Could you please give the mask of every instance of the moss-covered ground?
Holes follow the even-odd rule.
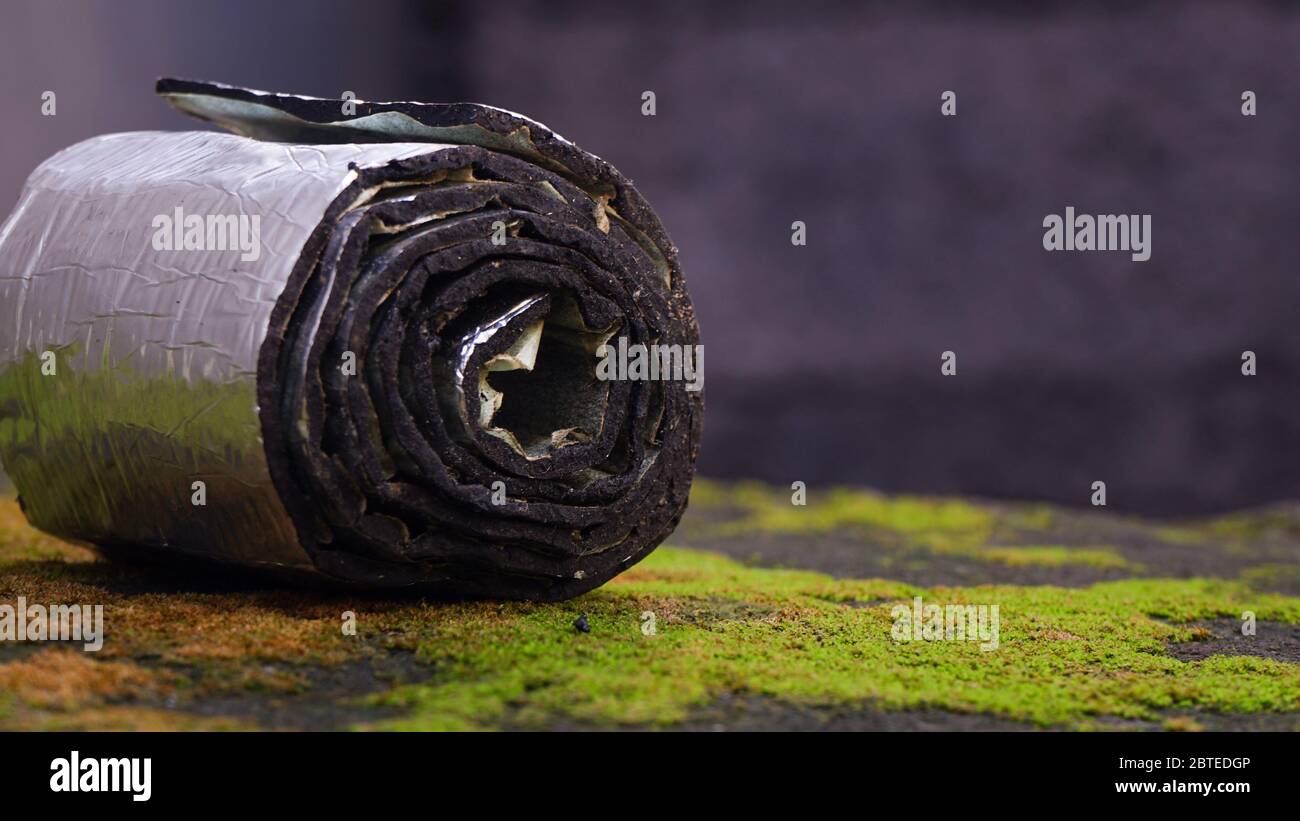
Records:
[[[0,642],[0,729],[297,729],[695,728],[1100,729],[1300,728],[1300,514],[1286,506],[1197,522],[1160,523],[1045,506],[885,496],[861,490],[810,490],[807,505],[791,505],[789,492],[760,485],[700,482],[686,520],[667,546],[596,592],[562,604],[456,603],[294,588],[110,563],[29,528],[11,496],[0,500],[0,603],[103,604],[106,636],[102,650],[86,654],[78,644]],[[998,647],[986,651],[977,640],[896,641],[894,607],[924,604],[998,605]],[[1239,630],[1250,613],[1255,635]]]

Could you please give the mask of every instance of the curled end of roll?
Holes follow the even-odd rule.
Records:
[[[429,149],[378,167],[362,167],[328,207],[277,300],[258,364],[259,412],[270,475],[317,569],[333,578],[370,585],[413,586],[449,597],[562,599],[596,587],[644,557],[674,529],[685,508],[701,434],[703,359],[698,330],[674,250],[653,212],[615,169],[529,119],[488,106],[323,100],[165,78],[157,90],[179,109],[255,139],[300,142],[430,142]]]

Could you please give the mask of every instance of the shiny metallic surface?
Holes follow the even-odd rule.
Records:
[[[272,308],[306,240],[331,201],[356,178],[350,164],[366,167],[440,149],[431,144],[288,145],[211,132],[141,132],[101,136],[73,146],[48,159],[32,174],[13,213],[0,229],[0,455],[33,524],[57,535],[94,543],[140,545],[243,564],[311,566],[271,485],[262,449],[255,394],[257,359]],[[186,216],[231,215],[258,218],[260,247],[256,259],[239,248],[159,250],[154,245],[162,215],[175,220],[177,208]],[[204,482],[204,505],[195,505],[195,482]]]

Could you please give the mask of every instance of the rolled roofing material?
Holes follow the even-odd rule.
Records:
[[[529,119],[487,106],[332,101],[165,79],[157,89],[176,107],[235,132],[141,132],[100,136],[61,151],[35,170],[0,235],[0,456],[31,522],[46,531],[126,557],[189,557],[316,576],[367,586],[412,586],[450,597],[563,599],[597,586],[641,559],[671,532],[685,508],[701,431],[703,395],[682,379],[599,379],[595,369],[604,344],[696,346],[699,332],[673,248],[654,213],[616,169]]]

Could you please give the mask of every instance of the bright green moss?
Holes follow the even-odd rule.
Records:
[[[1123,556],[1110,547],[1072,547],[1063,545],[1014,547],[989,545],[999,537],[1048,530],[1055,520],[1051,509],[1043,505],[983,506],[952,499],[884,495],[867,490],[835,488],[811,496],[805,505],[792,505],[788,495],[756,482],[742,482],[730,486],[701,480],[692,489],[691,502],[707,508],[743,511],[741,516],[712,527],[711,534],[734,537],[750,533],[807,534],[856,531],[883,547],[924,549],[934,553],[960,556],[1014,567],[1079,565],[1105,569],[1129,566]]]
[[[985,561],[1001,563],[1013,567],[1060,567],[1072,565],[1087,566],[1101,569],[1130,567],[1130,563],[1114,549],[1105,547],[1071,547],[1055,545],[1047,546],[983,547],[970,554]]]
[[[986,713],[1043,724],[1083,726],[1094,716],[1158,719],[1165,709],[1203,709],[1233,712],[1300,709],[1300,667],[1260,658],[1216,657],[1190,664],[1167,655],[1165,642],[1191,638],[1193,631],[1177,623],[1254,611],[1258,618],[1300,623],[1300,599],[1253,594],[1240,583],[1202,580],[1129,580],[1080,589],[996,586],[918,591],[888,582],[838,582],[816,574],[750,568],[699,553],[666,548],[608,586],[571,603],[549,606],[461,606],[440,611],[433,634],[419,641],[419,654],[434,663],[434,679],[381,694],[376,700],[408,710],[407,716],[381,726],[411,729],[540,726],[564,720],[608,724],[670,725],[727,693],[743,693],[806,705],[944,709]],[[890,608],[916,594],[929,603],[998,604],[1000,611],[999,649],[984,653],[974,641],[894,642]],[[578,614],[586,614],[593,632],[581,635],[570,626]],[[646,612],[654,614],[655,636],[642,633]]]
[[[805,505],[794,505],[786,498],[759,485],[740,483],[730,497],[733,504],[746,510],[746,518],[723,525],[722,532],[736,533],[754,530],[787,533],[820,533],[855,527],[875,528],[916,537],[932,537],[971,541],[987,538],[996,522],[990,511],[960,501],[903,496],[889,497],[869,491],[838,488],[828,490]]]
[[[1267,563],[1244,569],[1241,574],[1242,580],[1253,587],[1262,588],[1280,586],[1288,590],[1300,590],[1300,566],[1295,564]]]
[[[1,660],[0,728],[191,727],[205,704],[240,705],[220,726],[253,726],[269,704],[286,711],[328,699],[340,726],[430,729],[564,726],[575,722],[606,726],[670,726],[734,693],[768,699],[773,703],[841,709],[937,708],[1082,729],[1112,726],[1114,718],[1174,723],[1170,729],[1195,729],[1196,720],[1170,719],[1170,713],[1300,711],[1300,665],[1252,657],[1213,656],[1201,662],[1182,662],[1168,653],[1168,643],[1205,635],[1188,623],[1254,611],[1259,620],[1300,624],[1300,599],[1254,591],[1255,579],[1129,579],[1080,588],[1000,585],[924,589],[887,579],[838,580],[816,572],[755,568],[703,551],[665,547],[594,593],[561,604],[491,603],[446,604],[303,589],[131,592],[142,577],[136,567],[91,561],[84,552],[31,531],[10,499],[0,502],[0,601],[103,602],[108,636],[103,651],[92,656],[45,647]],[[845,490],[831,508],[878,539],[922,540],[931,551],[968,550],[990,562],[1087,563],[1116,568],[1111,548],[1043,545],[992,547],[964,536],[967,525],[997,541],[1007,534],[1006,507],[877,499],[860,509],[861,492]],[[999,649],[983,653],[976,642],[894,642],[892,608],[920,595],[926,604],[998,605]],[[363,675],[398,660],[406,685],[379,676],[369,687],[323,697],[320,690],[340,668]],[[750,484],[741,492],[722,491],[719,506],[744,511],[781,493]],[[355,611],[359,635],[343,635],[339,617]],[[572,622],[585,614],[592,632],[578,633]],[[59,690],[59,703],[48,704],[50,688]]]
[[[1300,539],[1300,517],[1290,510],[1273,508],[1232,514],[1208,519],[1190,521],[1158,528],[1157,533],[1165,541],[1175,544],[1190,544],[1223,543],[1236,544],[1264,539]]]

